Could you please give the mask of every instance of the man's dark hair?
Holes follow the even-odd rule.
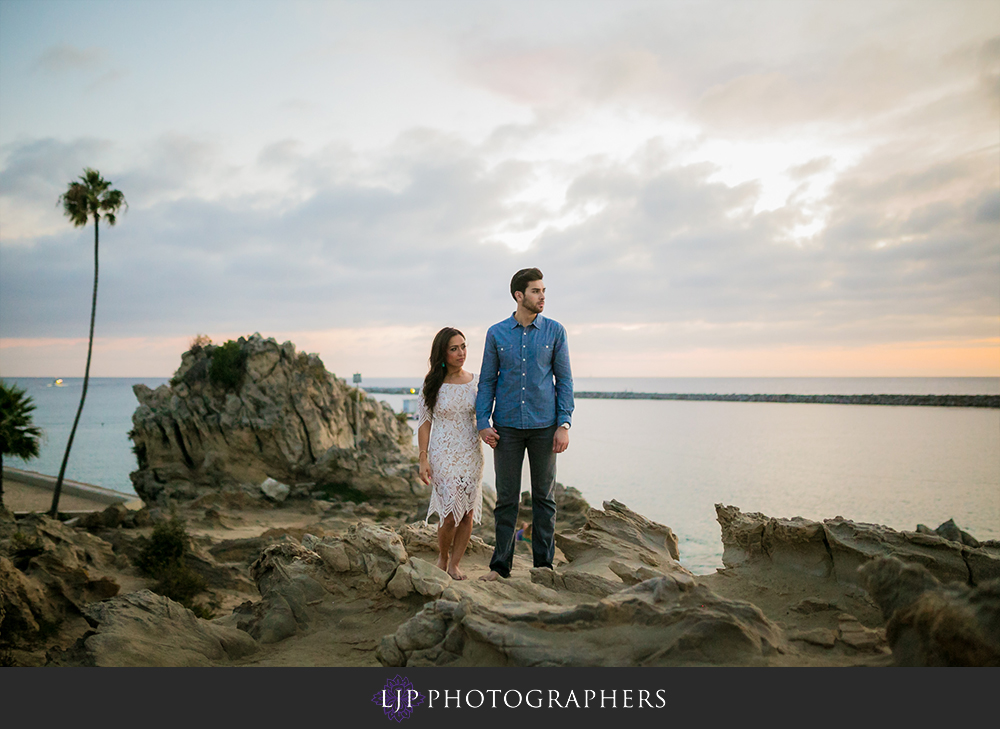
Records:
[[[510,288],[512,297],[516,300],[515,293],[519,291],[524,294],[529,283],[538,280],[543,280],[543,273],[537,268],[524,268],[515,273],[511,281]]]

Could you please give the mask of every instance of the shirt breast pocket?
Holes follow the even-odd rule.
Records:
[[[504,345],[506,346],[498,346],[498,353],[501,369],[506,370],[515,369],[515,368],[519,369],[518,365],[519,361],[517,354],[512,347]]]

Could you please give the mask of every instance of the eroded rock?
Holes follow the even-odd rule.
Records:
[[[926,529],[918,531],[897,531],[883,525],[855,522],[839,517],[816,522],[801,518],[779,519],[756,513],[743,513],[736,507],[716,504],[717,517],[722,529],[723,563],[728,568],[747,566],[768,566],[821,577],[829,576],[844,584],[860,585],[858,568],[876,558],[893,556],[909,563],[921,565],[941,581],[960,581],[974,585],[1000,576],[1000,551],[987,542],[975,548],[958,539],[948,539]]]
[[[117,595],[120,586],[109,574],[113,572],[118,560],[109,543],[90,533],[75,529],[41,514],[33,514],[20,519],[8,538],[4,539],[0,559],[0,627],[6,640],[30,641],[57,628],[67,617],[80,616],[88,603]]]
[[[250,576],[256,584],[262,598],[258,603],[247,601],[234,610],[236,627],[246,632],[262,643],[278,642],[309,627],[309,605],[323,602],[328,595],[323,585],[315,576],[315,568],[322,564],[322,558],[314,552],[292,542],[282,542],[266,547],[258,558],[250,567]]]
[[[94,629],[93,633],[81,639],[74,654],[74,664],[106,667],[173,666],[209,666],[244,657],[258,650],[258,644],[244,632],[198,618],[188,608],[146,589],[88,605],[85,610],[85,616]]]
[[[612,500],[603,503],[604,510],[589,508],[584,526],[572,532],[561,531],[555,534],[556,544],[568,561],[567,565],[560,566],[559,573],[564,576],[563,584],[574,572],[604,578],[608,587],[619,581],[624,585],[635,584],[653,577],[668,574],[691,575],[679,562],[678,540],[670,528],[652,521],[630,510],[622,503]],[[598,582],[590,580],[590,595],[601,589]],[[553,585],[559,581],[555,578],[551,579]],[[550,579],[539,574],[539,578]]]
[[[670,574],[638,584],[597,601],[563,605],[485,600],[481,593],[465,593],[459,603],[445,598],[426,605],[423,611],[382,641],[376,654],[382,665],[435,665],[592,666],[736,665],[762,663],[764,657],[786,649],[783,632],[750,603],[723,599],[685,574]]]
[[[450,585],[453,579],[444,571],[430,563],[415,557],[410,557],[408,561],[397,568],[393,576],[386,586],[386,591],[398,599],[414,593],[430,598],[438,598]]]
[[[1000,666],[1000,579],[988,580],[974,587],[958,582],[944,584],[933,576],[925,567],[892,557],[879,557],[868,562],[859,569],[861,578],[887,618],[886,634],[896,664],[903,666]]]
[[[428,492],[416,476],[411,430],[386,406],[328,373],[317,355],[297,352],[291,341],[282,345],[256,334],[238,341],[240,355],[246,358],[242,382],[232,389],[212,382],[210,375],[212,357],[220,348],[211,345],[186,352],[171,383],[152,390],[140,384],[133,388],[140,405],[134,413],[132,437],[141,467],[130,475],[137,493],[150,505],[162,497],[194,499],[214,490],[240,488],[280,501],[289,496],[306,495],[318,487],[352,490],[369,497],[414,499]]]

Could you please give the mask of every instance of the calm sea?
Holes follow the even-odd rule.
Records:
[[[920,522],[933,528],[950,518],[979,539],[1000,539],[1000,410],[963,408],[578,399],[569,450],[558,458],[558,481],[577,488],[594,507],[613,498],[651,519],[670,526],[679,537],[682,563],[698,575],[721,567],[722,546],[714,506],[717,502],[778,517],[799,516],[819,520],[836,516],[911,530]],[[740,394],[1000,394],[1000,378],[577,378],[576,390]],[[95,378],[91,382],[66,477],[132,493],[128,473],[136,467],[127,433],[137,404],[130,387],[138,381],[155,388],[168,378]],[[82,379],[66,379],[64,387],[52,387],[49,379],[13,378],[36,402],[35,422],[47,431],[40,458],[24,463],[11,458],[8,465],[57,475],[82,386]],[[363,385],[373,387],[420,387],[420,378],[365,379]],[[374,395],[400,411],[407,396]],[[493,484],[488,460],[486,482]]]

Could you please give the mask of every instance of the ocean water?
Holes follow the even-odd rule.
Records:
[[[128,434],[132,428],[131,416],[139,405],[132,390],[133,384],[142,383],[154,388],[169,382],[169,378],[90,378],[87,397],[71,450],[65,478],[108,488],[134,495],[129,475],[137,466]],[[32,398],[36,406],[33,416],[34,424],[44,429],[39,457],[26,462],[18,459],[4,459],[6,465],[54,476],[58,475],[68,439],[80,400],[83,378],[64,378],[63,387],[52,386],[53,380],[46,378],[4,378],[7,382],[17,384]]]
[[[911,530],[920,522],[935,527],[950,518],[979,539],[1000,539],[1000,409],[810,404],[578,399],[568,452],[559,456],[557,480],[577,488],[595,508],[613,498],[649,518],[672,528],[679,538],[682,563],[698,575],[722,566],[721,533],[714,513],[717,502],[777,517],[802,517],[819,520],[836,516]],[[576,390],[756,394],[1000,394],[1000,378],[578,378]],[[137,404],[130,387],[139,381],[153,388],[168,381],[164,378],[95,378],[91,382],[66,477],[132,493],[128,473],[136,467],[127,433]],[[9,465],[56,475],[78,402],[83,379],[67,379],[64,388],[51,387],[48,379],[15,379],[36,401],[35,422],[48,432],[40,458],[25,463],[10,459]],[[365,379],[368,387],[420,387],[420,378]],[[399,412],[409,396],[374,394]],[[493,483],[489,456],[484,481]]]

